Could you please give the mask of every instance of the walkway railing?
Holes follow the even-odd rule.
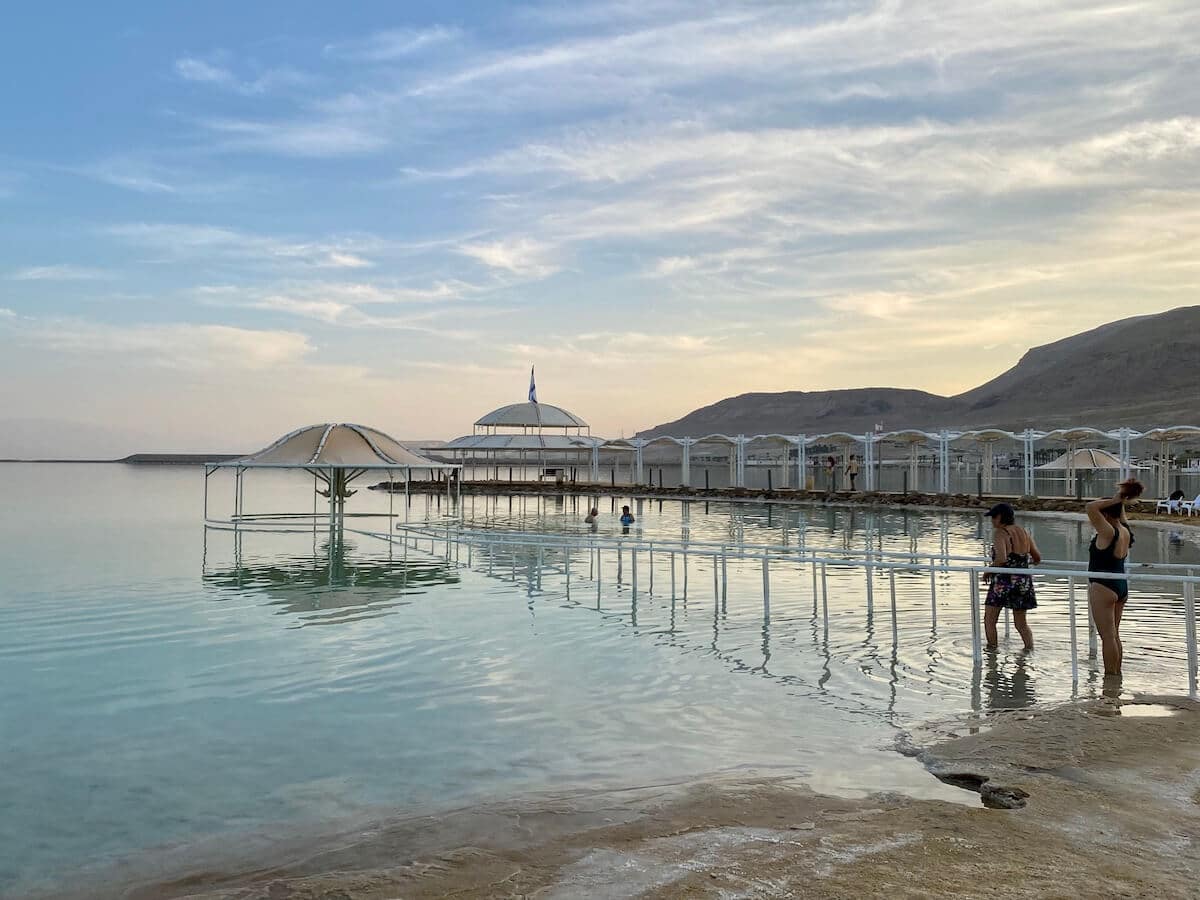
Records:
[[[893,614],[896,606],[896,573],[929,572],[931,620],[936,626],[938,575],[967,575],[973,662],[979,667],[983,660],[980,584],[983,575],[1011,574],[1066,581],[1072,680],[1077,685],[1079,678],[1077,583],[1085,579],[1127,580],[1131,585],[1153,583],[1178,587],[1182,596],[1189,691],[1195,697],[1198,691],[1198,661],[1195,598],[1199,567],[1176,564],[1143,564],[1124,574],[1092,572],[1071,561],[1045,561],[1036,569],[1013,569],[986,565],[976,557],[935,553],[823,547],[684,540],[645,540],[636,536],[570,535],[464,528],[453,525],[399,525],[391,532],[351,529],[347,531],[390,541],[398,540],[407,548],[423,550],[427,543],[430,554],[461,562],[461,551],[466,548],[468,567],[478,549],[493,555],[497,548],[536,548],[541,569],[546,550],[559,552],[570,597],[572,554],[586,555],[591,573],[598,573],[601,552],[615,554],[619,573],[623,571],[626,553],[629,559],[630,588],[635,599],[639,588],[639,555],[648,560],[649,590],[654,591],[654,555],[669,557],[671,596],[676,594],[676,561],[683,557],[685,591],[689,556],[712,559],[714,596],[723,600],[727,592],[729,559],[761,561],[764,616],[770,617],[771,563],[807,566],[811,571],[814,595],[820,592],[826,629],[828,625],[828,570],[850,568],[864,570],[868,613],[873,612],[876,574],[887,573]],[[1088,604],[1089,656],[1095,657],[1097,645]]]

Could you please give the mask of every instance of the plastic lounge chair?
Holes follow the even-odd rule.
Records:
[[[1156,502],[1155,512],[1166,511],[1168,515],[1178,512],[1182,512],[1181,505],[1184,501],[1169,499],[1161,499]]]
[[[1180,501],[1180,511],[1187,513],[1190,518],[1193,515],[1200,515],[1200,493],[1193,501]]]

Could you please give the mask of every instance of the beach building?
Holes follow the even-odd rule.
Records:
[[[599,480],[600,452],[602,448],[620,449],[603,438],[593,436],[589,425],[583,418],[561,407],[531,399],[524,402],[509,404],[488,412],[475,421],[472,432],[442,445],[421,448],[424,453],[463,467],[475,478],[501,480],[501,470],[517,469],[524,473],[536,467],[538,479],[550,477],[556,480]]]

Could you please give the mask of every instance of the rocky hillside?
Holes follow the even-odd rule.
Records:
[[[819,432],[868,430],[881,421],[888,427],[991,426],[1013,429],[1033,425],[1045,427],[1079,424],[1145,426],[1167,424],[1200,424],[1200,306],[1175,309],[1161,314],[1125,319],[1028,351],[1015,366],[982,386],[950,398],[915,390],[879,388],[811,392],[747,393],[699,409],[679,419],[642,432],[640,436]],[[1098,380],[1097,366],[1107,374]]]

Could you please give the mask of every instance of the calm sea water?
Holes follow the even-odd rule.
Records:
[[[831,569],[828,629],[807,570],[773,567],[769,620],[763,616],[761,565],[730,560],[727,590],[714,592],[712,562],[693,558],[670,594],[668,561],[659,556],[653,591],[645,568],[636,598],[613,553],[602,557],[599,571],[576,564],[571,585],[534,549],[472,555],[471,565],[353,534],[332,554],[324,535],[210,531],[202,526],[203,475],[198,469],[80,465],[0,465],[0,801],[0,895],[51,889],[77,872],[139,861],[197,841],[243,843],[252,836],[551,790],[641,785],[729,772],[796,772],[818,790],[853,795],[884,789],[960,801],[971,799],[889,749],[899,732],[916,722],[960,711],[1015,707],[1071,697],[1064,588],[1049,585],[1034,620],[1040,648],[1023,658],[1015,632],[998,659],[973,672],[965,576],[943,576],[932,624],[928,575],[900,574],[894,614],[887,579],[876,581],[873,614],[867,615],[862,572]],[[765,542],[795,542],[801,531],[810,545],[979,553],[986,539],[978,516],[644,501],[634,533],[653,538]],[[1181,604],[1169,587],[1138,590],[1125,626],[1129,691],[1186,690]],[[467,498],[463,515],[477,527],[585,534],[583,498]],[[310,508],[312,485],[297,475],[263,474],[248,483],[245,505],[251,512]],[[1048,558],[1080,557],[1087,537],[1080,522],[1030,520]],[[1141,561],[1200,562],[1196,541],[1143,528],[1135,552]],[[360,490],[349,511],[401,511],[402,499]],[[412,521],[439,520],[448,511],[446,498],[418,497],[407,513]],[[213,477],[212,509],[227,507],[232,484],[222,474]],[[617,501],[603,500],[601,534],[618,535]],[[1079,694],[1099,692],[1095,667],[1087,664]]]

